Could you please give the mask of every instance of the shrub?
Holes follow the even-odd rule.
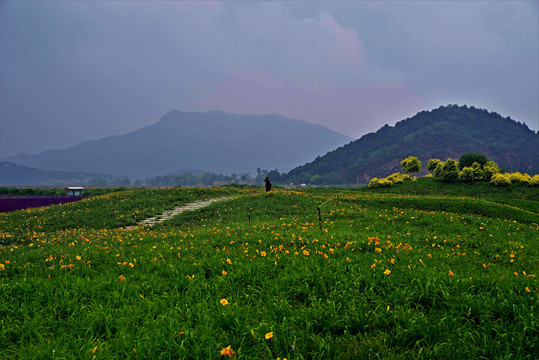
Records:
[[[411,179],[410,175],[406,174],[396,173],[394,173],[392,174],[386,178],[388,180],[395,184],[399,183],[403,183],[404,181],[409,180]]]
[[[393,185],[393,182],[385,178],[380,179],[376,178],[374,178],[369,182],[368,187],[371,188],[382,188],[389,187]]]
[[[386,188],[384,187],[389,187],[393,186],[393,182],[390,181],[384,178],[382,179],[380,179],[378,185],[379,183],[379,187]]]
[[[531,186],[539,186],[539,174],[537,174],[532,177],[531,177],[528,185]]]
[[[474,179],[474,172],[473,168],[469,167],[464,167],[459,173],[458,178],[467,181],[473,181]]]
[[[497,186],[506,186],[511,184],[511,181],[510,174],[502,174],[498,173],[493,175],[490,182],[494,185]]]
[[[371,179],[368,185],[369,188],[377,188],[379,183],[379,179],[375,177],[376,178]]]
[[[513,183],[529,184],[531,177],[527,174],[521,174],[520,172],[516,172],[514,173],[508,174],[511,181]]]

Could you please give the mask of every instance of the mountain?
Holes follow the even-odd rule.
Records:
[[[23,166],[8,162],[0,162],[0,186],[57,186],[80,185],[98,185],[104,182],[113,184],[124,185],[128,183],[128,179],[123,179],[108,175],[80,172],[54,171],[41,170]]]
[[[348,144],[317,158],[311,162],[295,168],[281,178],[282,182],[326,184],[367,184],[373,177],[384,177],[402,170],[400,161],[411,155],[416,156],[422,163],[422,173],[426,174],[426,166],[429,159],[438,158],[444,161],[448,158],[459,159],[462,154],[470,152],[482,153],[509,172],[521,171],[530,174],[539,173],[539,134],[531,130],[525,125],[493,112],[468,106],[449,105],[440,107],[431,111],[423,111],[410,118],[400,121],[394,126],[386,125],[374,133],[370,133]]]
[[[319,125],[314,125],[300,120],[290,119],[277,115],[239,115],[216,111],[200,113],[183,112],[174,110],[166,114],[156,123],[124,135],[107,137],[99,140],[85,142],[64,150],[53,150],[34,155],[20,154],[4,160],[10,162],[39,169],[103,173],[134,178],[144,178],[173,172],[202,171],[228,174],[235,173],[254,173],[257,168],[276,169],[287,171],[352,140],[353,139]]]

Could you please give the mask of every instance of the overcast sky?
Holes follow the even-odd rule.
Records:
[[[525,123],[533,130],[539,130],[539,1],[321,1],[275,2],[71,1],[2,1],[0,5],[0,159],[20,152],[35,153],[45,150],[71,146],[83,141],[126,132],[154,123],[169,110],[199,111],[218,110],[243,114],[261,114],[274,113],[315,123],[357,138],[422,111],[449,104],[465,104],[487,109]]]

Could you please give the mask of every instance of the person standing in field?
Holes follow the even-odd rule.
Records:
[[[264,180],[265,184],[265,188],[266,192],[267,192],[271,191],[272,187],[272,186],[271,182],[270,182],[268,177],[265,177]]]

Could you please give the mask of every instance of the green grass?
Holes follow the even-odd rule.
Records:
[[[267,195],[262,189],[211,188],[195,189],[132,190],[93,198],[92,204],[61,205],[0,215],[0,296],[0,358],[38,358],[97,359],[126,358],[219,359],[221,351],[229,345],[238,359],[330,359],[385,358],[402,359],[495,358],[536,359],[539,355],[538,310],[538,227],[531,210],[484,198],[471,198],[457,193],[416,195],[408,193],[390,194],[353,190],[276,190]],[[174,205],[200,199],[234,194],[235,200],[215,203],[198,211],[186,212],[156,227],[126,231],[120,227]],[[512,198],[502,194],[497,199]]]
[[[375,193],[388,193],[406,195],[444,195],[484,199],[518,207],[539,213],[539,188],[516,183],[508,186],[497,187],[488,182],[471,182],[460,180],[445,182],[435,178],[417,178],[416,181],[406,181],[401,184],[387,188],[382,188],[376,189]],[[366,187],[359,190],[369,193],[374,191]]]

